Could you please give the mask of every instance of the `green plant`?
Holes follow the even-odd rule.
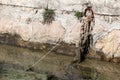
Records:
[[[45,9],[45,10],[43,14],[43,22],[44,24],[48,24],[52,23],[52,22],[54,19],[55,14],[54,10],[48,8],[48,5]]]
[[[76,11],[75,12],[74,16],[76,16],[78,20],[83,16],[82,12]]]

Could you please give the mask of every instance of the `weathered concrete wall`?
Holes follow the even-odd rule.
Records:
[[[80,38],[79,35],[80,31],[79,30],[81,24],[77,20],[77,19],[74,15],[74,11],[79,10],[79,11],[83,11],[84,7],[84,4],[88,2],[91,2],[93,6],[93,10],[95,14],[95,25],[92,33],[93,33],[94,44],[95,50],[103,52],[108,58],[111,57],[111,58],[116,57],[120,57],[120,35],[119,37],[120,29],[120,1],[118,0],[99,0],[101,1],[93,0],[19,0],[21,1],[15,0],[0,0],[1,5],[0,6],[0,33],[10,33],[14,34],[15,33],[20,34],[23,40],[28,41],[44,43],[58,42],[57,41],[61,40],[67,43],[74,43],[78,42]],[[56,14],[55,16],[55,20],[52,24],[48,25],[43,25],[42,23],[43,19],[42,14],[44,10],[44,9],[47,5],[48,3],[49,8],[50,8],[54,9]]]

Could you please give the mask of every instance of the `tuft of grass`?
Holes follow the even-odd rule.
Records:
[[[74,16],[76,16],[79,21],[81,18],[82,16],[83,18],[83,16],[82,12],[76,11],[75,10]]]
[[[52,23],[52,22],[54,19],[55,14],[54,10],[48,8],[48,5],[45,9],[45,10],[43,14],[43,22],[44,24],[48,24]]]

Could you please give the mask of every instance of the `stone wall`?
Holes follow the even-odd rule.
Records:
[[[80,38],[79,35],[80,31],[79,29],[81,25],[77,19],[74,15],[74,11],[83,11],[84,8],[86,3],[91,2],[93,6],[93,10],[95,15],[95,25],[92,33],[93,33],[94,44],[94,49],[97,51],[103,52],[108,58],[120,57],[120,35],[119,37],[120,29],[120,1],[118,0],[99,0],[101,1],[93,0],[0,0],[0,33],[6,33],[15,34],[15,33],[20,35],[24,41],[36,42],[43,43],[48,43],[57,42],[60,40],[70,44],[72,43],[76,43],[78,42]],[[43,18],[42,16],[44,9],[48,4],[49,8],[54,9],[56,14],[55,17],[55,21],[53,21],[53,23],[49,25],[45,24],[46,25],[42,24]]]

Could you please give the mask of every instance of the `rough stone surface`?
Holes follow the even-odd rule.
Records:
[[[71,31],[67,32],[69,33],[66,33],[65,39],[70,41],[67,42],[72,43],[77,43],[75,44],[79,43],[80,39],[80,29],[82,25],[83,24],[79,22],[81,21],[77,21],[75,25],[74,24],[72,28]]]
[[[15,5],[22,6],[31,7],[40,8],[44,8],[48,5],[50,8],[62,10],[66,10],[70,11],[75,10],[82,10],[83,6],[82,5],[86,3],[91,2],[93,4],[93,8],[95,12],[95,13],[102,14],[116,15],[120,15],[120,8],[119,4],[120,6],[120,1],[118,0],[100,0],[102,1],[94,0],[41,0],[43,1],[39,0],[22,0],[18,1],[14,0],[0,0],[0,3],[5,4]]]
[[[11,7],[4,7],[4,9],[2,5],[0,16],[1,20],[0,18],[0,33],[10,33],[14,34],[16,33],[21,35],[19,36],[21,36],[23,40],[27,41],[29,40],[35,42],[42,42],[40,43],[51,41],[56,42],[60,40],[62,40],[64,35],[62,34],[65,34],[65,30],[63,26],[62,26],[60,21],[55,21],[51,24],[49,25],[45,24],[45,25],[41,23],[43,21],[41,20],[40,20],[42,16],[42,13],[37,12],[39,13],[36,14],[33,12],[37,11],[30,8],[24,8],[20,9],[22,8],[16,8],[18,9]]]
[[[97,41],[95,45],[96,48],[104,52],[107,58],[108,57],[109,58],[120,57],[120,34],[119,36],[120,30],[112,30],[111,32],[106,35],[102,38],[98,40]]]
[[[93,35],[94,43],[93,43],[96,50],[97,51],[103,52],[106,56],[108,58],[110,58],[119,57],[120,53],[119,50],[120,38],[119,33],[120,35],[120,21],[119,19],[120,17],[111,17],[110,19],[111,19],[113,20],[109,20],[109,18],[110,17],[110,16],[99,16],[97,15],[95,19],[95,25],[93,31]]]
[[[100,51],[104,53],[108,59],[109,58],[120,57],[120,45],[119,47],[120,41],[120,35],[119,37],[120,29],[120,1],[118,0],[103,0],[99,1],[95,0],[41,0],[19,0],[21,1],[13,0],[0,0],[1,5],[0,6],[0,32],[1,34],[6,33],[15,34],[19,34],[25,42],[26,41],[44,43],[48,43],[57,42],[60,40],[70,44],[71,43],[78,43],[80,38],[79,35],[79,29],[81,24],[79,23],[77,19],[74,15],[74,11],[78,10],[82,12],[85,6],[83,5],[88,2],[91,2],[93,6],[93,10],[95,14],[95,26],[94,26],[92,34],[93,34],[93,44],[96,51]],[[48,3],[49,8],[55,9],[55,13],[56,13],[55,17],[55,21],[53,21],[53,23],[49,25],[42,25],[43,17],[42,17],[44,9],[47,5]],[[114,47],[111,47],[111,45],[113,46],[114,44]]]

